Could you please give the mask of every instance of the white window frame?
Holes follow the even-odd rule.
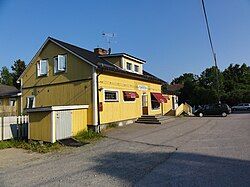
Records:
[[[119,90],[109,89],[104,89],[103,92],[103,101],[108,102],[119,102]],[[105,92],[116,92],[116,99],[108,99],[108,101],[105,97]]]
[[[64,72],[68,71],[67,70],[67,54],[62,54],[64,55],[58,55],[55,57],[54,58],[54,74]],[[65,69],[59,69],[59,60],[58,60],[60,56],[63,56],[65,59]]]
[[[35,96],[33,94],[32,96],[28,96],[27,99],[27,104],[26,108],[28,108],[30,100],[29,102],[30,97],[31,98],[33,98],[33,103],[32,108],[35,108]]]
[[[9,106],[16,106],[17,99],[15,98],[9,98]],[[12,101],[14,101],[14,105],[12,105]]]
[[[37,64],[37,75],[38,77],[43,76],[47,76],[48,74],[48,59],[44,59],[40,60]],[[42,73],[41,70],[41,65],[42,63],[46,63],[46,73]]]
[[[130,62],[126,62],[126,68],[127,70],[132,72],[133,70],[133,63]],[[131,65],[131,69],[128,69],[128,64],[130,64]]]
[[[136,64],[134,64],[134,71],[135,73],[139,73],[140,71],[140,66]],[[136,66],[138,69],[138,71],[136,71]]]

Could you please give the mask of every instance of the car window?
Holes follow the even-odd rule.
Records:
[[[243,104],[238,104],[238,106],[243,106]]]
[[[205,107],[206,110],[211,109],[211,106],[208,105],[206,106]]]

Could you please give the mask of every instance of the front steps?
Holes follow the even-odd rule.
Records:
[[[165,116],[157,115],[159,116],[147,115],[143,115],[134,122],[136,123],[152,124],[162,124],[169,121],[171,121],[175,118],[169,116]]]

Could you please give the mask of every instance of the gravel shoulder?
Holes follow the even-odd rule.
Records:
[[[71,185],[78,186],[150,186],[154,185],[161,186],[171,185],[176,186],[184,185],[185,186],[196,185],[200,186],[237,185],[243,186],[250,183],[249,179],[250,173],[250,142],[249,138],[250,132],[250,114],[236,114],[223,118],[178,118],[170,122],[163,125],[146,125],[136,124],[109,130],[105,133],[107,137],[95,143],[54,154],[42,154],[16,153],[16,150],[6,150],[8,153],[4,156],[0,156],[0,181],[3,186],[67,186]],[[19,158],[25,155],[21,161],[15,158],[9,161],[6,155],[19,154]],[[10,161],[9,165],[3,164]]]

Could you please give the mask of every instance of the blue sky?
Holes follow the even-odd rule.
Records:
[[[182,0],[125,0],[107,0],[103,1],[97,0],[85,1],[77,0],[70,1],[56,0],[38,0],[34,1],[30,0],[0,0],[0,67],[5,66],[10,67],[14,60],[21,59],[28,63],[45,40],[49,36],[77,45],[90,50],[98,46],[103,47],[107,47],[107,43],[100,33],[104,32],[115,33],[116,35],[115,41],[111,45],[113,52],[125,52],[146,60],[147,62],[144,68],[150,72],[168,81],[186,72],[192,72],[196,74],[200,74],[202,70],[213,65],[211,53],[202,12],[200,0],[190,0],[186,1]],[[250,63],[250,0],[205,0],[206,6],[219,66],[222,69],[226,68],[230,63]]]

